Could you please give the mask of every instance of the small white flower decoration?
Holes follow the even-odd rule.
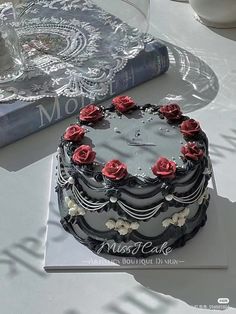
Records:
[[[180,217],[177,222],[177,226],[182,227],[185,223],[186,219],[182,217]]]
[[[162,226],[166,228],[170,225],[172,224],[178,226],[178,227],[182,227],[185,224],[187,216],[189,215],[190,211],[190,209],[186,207],[181,212],[175,213],[173,214],[171,218],[167,218],[162,221]]]
[[[78,215],[85,215],[86,212],[85,212],[84,208],[80,207],[78,207]]]
[[[127,228],[123,227],[120,228],[116,231],[118,231],[120,235],[126,235],[129,231]]]
[[[118,229],[122,227],[123,227],[124,223],[124,221],[125,220],[119,219],[116,221],[115,228]]]
[[[163,220],[162,224],[164,228],[165,227],[166,228],[167,227],[174,222],[172,220],[171,218],[166,218],[168,219]]]
[[[123,227],[127,229],[130,229],[130,225],[131,225],[128,221],[124,221],[123,224],[122,228]]]
[[[105,224],[108,229],[114,229],[116,225],[116,224],[115,220],[111,219],[110,219],[105,223],[107,224]]]
[[[111,230],[113,229],[119,233],[121,235],[125,235],[133,231],[133,230],[137,230],[139,227],[139,223],[137,222],[129,222],[125,220],[121,219],[119,219],[116,221],[113,219],[109,219],[105,224],[107,228]]]
[[[69,215],[72,216],[76,216],[77,214],[77,208],[73,207],[69,209]]]
[[[75,207],[73,206],[76,205],[76,203],[72,200],[70,200],[67,205],[68,205],[69,208]]]
[[[179,217],[184,218],[188,216],[190,212],[190,209],[187,207],[185,207],[184,210],[183,210],[179,213]]]
[[[172,220],[174,224],[178,222],[179,217],[179,213],[175,213],[172,217]]]
[[[137,222],[131,222],[130,227],[132,230],[137,230],[139,227],[139,223]]]
[[[81,207],[76,204],[74,200],[67,196],[66,196],[64,200],[67,205],[69,209],[68,213],[69,213],[70,216],[85,215],[86,212],[85,212],[84,208]]]

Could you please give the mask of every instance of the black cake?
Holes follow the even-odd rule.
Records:
[[[58,150],[58,178],[57,191],[62,224],[66,231],[70,232],[75,238],[95,252],[140,257],[152,255],[169,248],[173,249],[184,245],[187,240],[191,239],[206,221],[206,212],[209,201],[207,189],[208,182],[211,176],[211,166],[208,154],[208,143],[206,134],[201,130],[200,123],[182,113],[178,104],[171,104],[160,106],[148,104],[138,105],[130,96],[120,96],[113,99],[111,106],[104,108],[92,104],[85,107],[81,110],[77,123],[69,126],[62,137]]]

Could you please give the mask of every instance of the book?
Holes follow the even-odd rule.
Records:
[[[71,98],[61,96],[53,98],[45,98],[32,102],[28,102],[17,100],[4,103],[0,103],[0,147],[4,146],[49,126],[61,120],[78,113],[83,106],[91,102],[88,98],[82,96]],[[162,74],[168,70],[169,64],[168,51],[165,45],[155,39],[145,44],[144,49],[135,57],[129,60],[125,68],[117,73],[110,84],[108,93],[104,96],[96,98],[95,103],[98,103],[125,92],[125,91]]]

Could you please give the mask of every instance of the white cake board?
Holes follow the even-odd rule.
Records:
[[[46,244],[44,267],[45,271],[76,271],[80,272],[97,271],[122,271],[125,269],[139,269],[172,268],[227,268],[227,261],[223,238],[219,222],[220,215],[216,200],[217,194],[213,179],[211,182],[210,189],[211,198],[209,207],[207,211],[208,218],[205,226],[201,228],[194,238],[188,241],[184,247],[176,249],[166,256],[162,255],[158,255],[141,259],[133,258],[124,258],[120,257],[96,254],[91,251],[86,247],[75,240],[73,236],[65,231],[60,223],[60,218],[57,200],[57,195],[55,191],[55,171],[55,162],[53,162],[52,169],[52,180],[47,227]]]

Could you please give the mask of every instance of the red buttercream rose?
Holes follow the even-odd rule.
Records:
[[[200,159],[204,156],[204,151],[198,147],[196,143],[190,142],[189,142],[181,148],[181,152],[184,156],[187,159],[196,160],[196,161]]]
[[[66,130],[64,134],[64,139],[68,141],[77,142],[81,141],[83,138],[85,134],[85,129],[77,124],[76,124],[69,126]]]
[[[124,178],[128,173],[126,164],[123,163],[118,160],[112,160],[108,162],[107,162],[103,169],[102,170],[102,174],[106,177],[112,180],[120,180]]]
[[[182,117],[182,113],[180,108],[178,104],[167,104],[169,105],[162,106],[160,107],[159,112],[165,117],[169,120],[177,120],[181,118]]]
[[[80,164],[89,164],[93,163],[94,160],[96,156],[96,151],[95,153],[89,145],[82,145],[76,149],[73,154],[72,159],[75,163]]]
[[[183,135],[189,137],[191,137],[198,134],[201,130],[199,122],[193,119],[189,119],[184,121],[183,121],[180,126],[180,130]]]
[[[86,106],[80,111],[79,119],[82,121],[89,122],[95,122],[99,120],[103,117],[103,113],[101,109],[97,106],[93,104],[90,104]]]
[[[128,96],[116,96],[112,101],[113,104],[118,111],[123,113],[129,110],[130,109],[135,106],[135,100]]]
[[[152,171],[154,175],[159,176],[165,178],[175,178],[176,166],[175,162],[171,161],[166,158],[162,157],[160,157],[156,162],[152,168]]]

